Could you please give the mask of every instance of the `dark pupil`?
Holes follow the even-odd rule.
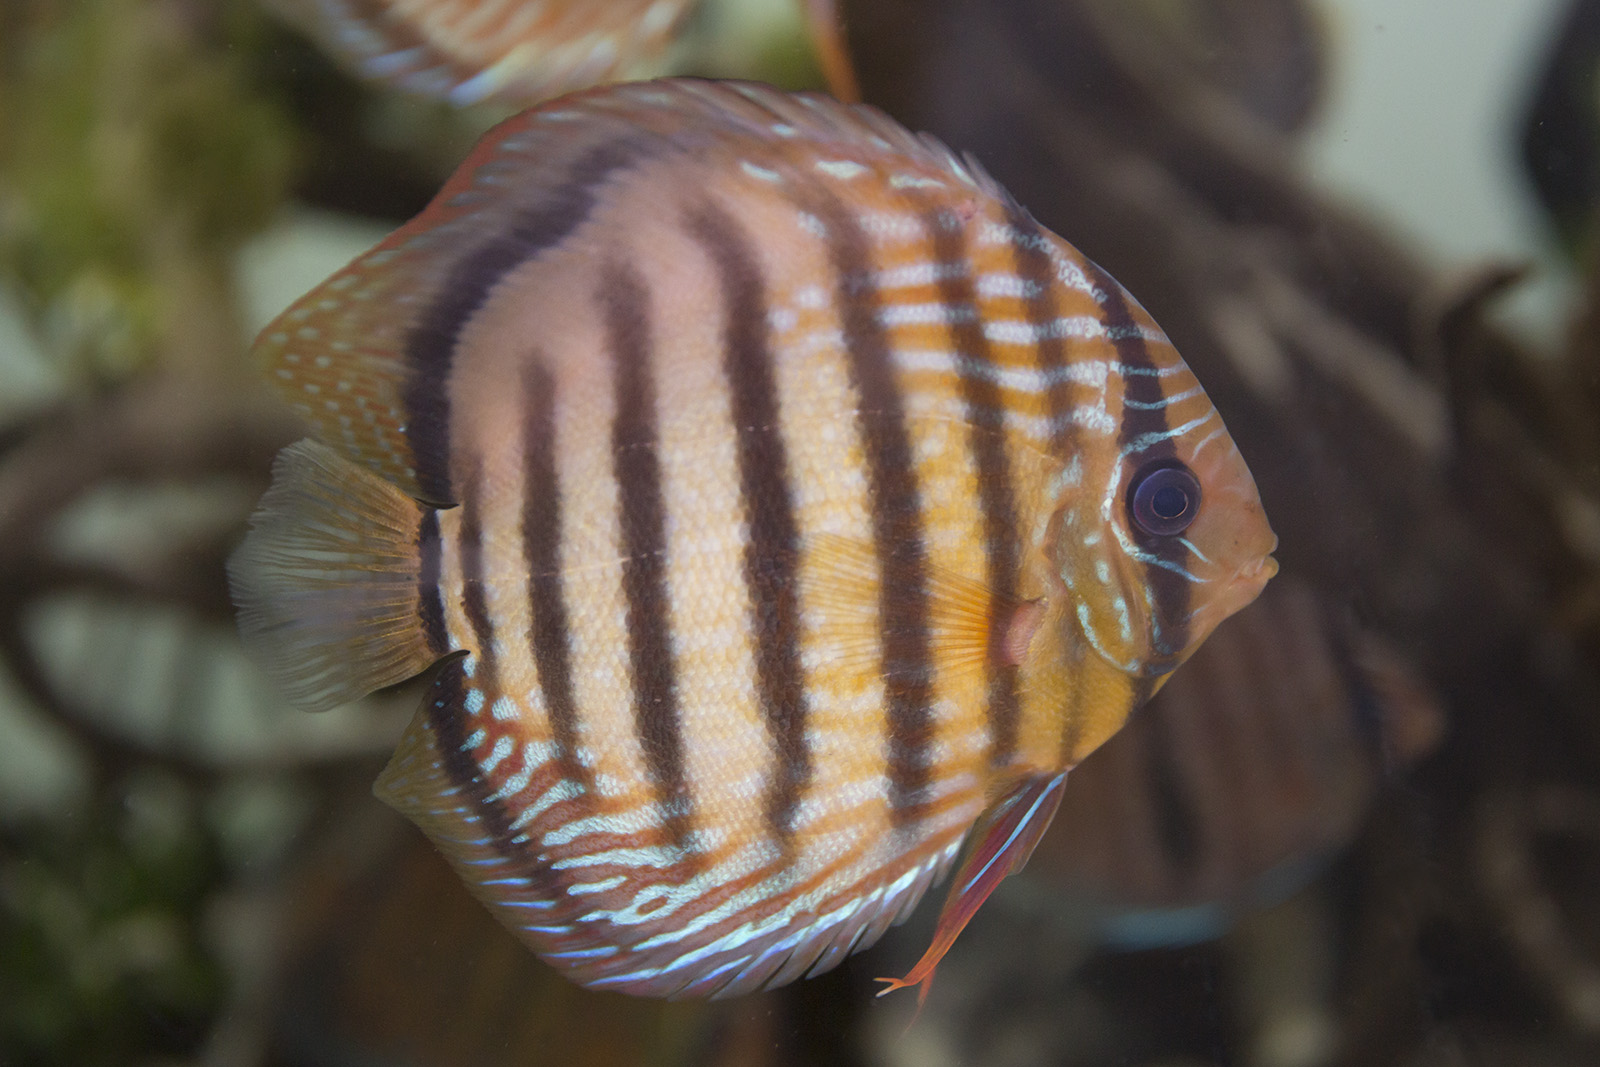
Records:
[[[1201,486],[1194,474],[1180,463],[1158,461],[1144,468],[1133,480],[1130,486],[1128,504],[1129,515],[1134,525],[1146,535],[1161,537],[1173,536],[1182,532],[1194,521],[1201,505]]]
[[[1188,497],[1182,488],[1172,485],[1166,485],[1156,490],[1151,499],[1151,507],[1155,514],[1162,519],[1176,519],[1188,509]]]

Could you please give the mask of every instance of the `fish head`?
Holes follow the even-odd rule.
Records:
[[[1174,364],[1142,379],[1130,373],[1123,378],[1120,398],[1108,389],[1107,406],[1122,402],[1121,420],[1110,447],[1082,450],[1075,491],[1063,497],[1053,556],[1071,606],[1063,621],[1078,630],[1083,641],[1115,669],[1147,680],[1131,690],[1147,696],[1225,619],[1253,601],[1278,568],[1272,554],[1277,544],[1249,469],[1219,415],[1191,373],[1174,355]]]

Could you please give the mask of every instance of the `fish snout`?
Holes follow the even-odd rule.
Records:
[[[1227,583],[1222,599],[1222,617],[1226,618],[1254,601],[1271,578],[1277,574],[1279,567],[1278,561],[1268,553],[1244,564]]]

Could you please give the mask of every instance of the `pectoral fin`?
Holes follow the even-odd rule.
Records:
[[[859,663],[876,670],[880,632],[879,611],[894,615],[926,612],[933,656],[949,670],[984,671],[990,664],[1017,665],[1023,661],[1046,608],[1043,601],[1027,601],[996,592],[983,581],[934,565],[925,565],[923,585],[916,589],[890,589],[886,597],[880,585],[879,562],[873,545],[837,535],[821,534],[811,537],[802,571],[806,603],[821,617],[818,639],[835,662]]]
[[[1037,776],[1026,779],[993,804],[981,815],[969,833],[966,853],[954,875],[931,945],[921,959],[903,979],[880,978],[886,985],[878,995],[917,984],[919,1007],[925,999],[937,964],[984,901],[1006,876],[1021,870],[1058,809],[1067,771],[1053,776]]]

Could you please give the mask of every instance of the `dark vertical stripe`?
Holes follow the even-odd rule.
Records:
[[[1318,604],[1315,617],[1323,625],[1327,640],[1326,652],[1348,699],[1349,724],[1361,749],[1373,758],[1386,773],[1396,769],[1395,754],[1389,750],[1384,728],[1385,710],[1381,695],[1375,690],[1371,676],[1361,667],[1357,651],[1358,634],[1351,618],[1346,614],[1337,613]]]
[[[1035,222],[1020,209],[1013,209],[1009,220],[1014,232],[1013,249],[1017,274],[1025,284],[1024,303],[1026,321],[1039,339],[1034,348],[1040,374],[1053,382],[1048,391],[1048,411],[1052,432],[1052,444],[1056,457],[1064,461],[1079,451],[1082,445],[1076,426],[1073,422],[1072,384],[1059,377],[1068,362],[1066,343],[1054,327],[1062,313],[1059,290],[1054,263],[1047,249],[1046,239]]]
[[[903,406],[885,331],[877,317],[882,305],[874,280],[870,245],[863,230],[844,204],[824,193],[808,205],[826,228],[831,264],[837,276],[836,303],[840,317],[849,375],[858,401],[857,422],[865,453],[874,545],[881,576],[879,611],[887,711],[888,770],[892,820],[901,827],[914,821],[928,783],[932,728],[930,709],[933,676],[929,630],[926,556],[920,497]]]
[[[1037,338],[1035,356],[1040,374],[1053,382],[1047,393],[1047,408],[1052,429],[1052,450],[1056,459],[1067,463],[1084,448],[1081,432],[1074,420],[1073,385],[1060,374],[1069,363],[1067,343],[1054,325],[1063,314],[1055,265],[1048,248],[1048,239],[1031,217],[1019,207],[1011,209],[1009,221],[1013,229],[1013,250],[1016,272],[1024,284],[1024,316]],[[1087,672],[1080,666],[1072,672],[1072,684],[1068,704],[1062,716],[1060,751],[1065,761],[1080,745],[1085,713]],[[1079,653],[1093,655],[1080,646]]]
[[[490,799],[491,792],[467,744],[465,699],[469,684],[461,658],[454,658],[442,667],[428,694],[428,721],[436,739],[440,762],[451,782],[466,796],[473,810],[482,820],[484,828],[503,855],[515,856],[523,852],[511,839],[510,820],[501,802]]]
[[[457,502],[449,470],[450,376],[455,347],[461,330],[483,304],[491,290],[508,272],[562,241],[588,218],[596,204],[596,188],[616,171],[633,166],[649,152],[648,141],[608,140],[577,159],[562,182],[544,190],[534,205],[507,220],[494,237],[465,249],[405,340],[404,361],[409,372],[403,394],[407,441],[423,499],[441,506]]]
[[[1086,273],[1103,295],[1101,313],[1105,330],[1124,369],[1124,406],[1118,431],[1118,445],[1123,446],[1144,435],[1162,433],[1170,429],[1162,382],[1141,330],[1134,319],[1125,294],[1118,283],[1094,264],[1085,259]],[[1170,441],[1161,441],[1146,450],[1145,455],[1152,458],[1172,455],[1175,451]]]
[[[517,865],[523,874],[539,888],[542,900],[563,901],[569,879],[559,871],[537,861],[531,848],[515,841],[510,818],[503,803],[494,798],[486,776],[482,775],[467,743],[465,699],[469,684],[461,657],[444,663],[427,694],[426,715],[435,739],[437,757],[447,777],[464,798],[497,852]]]
[[[587,797],[593,795],[592,773],[578,758],[577,719],[571,668],[570,630],[561,569],[562,497],[556,465],[554,380],[536,353],[529,358],[523,376],[523,438],[524,472],[522,534],[531,621],[528,639],[557,749],[556,757],[564,777],[581,785]]]
[[[492,703],[498,694],[494,625],[487,604],[484,533],[481,514],[483,488],[481,463],[475,458],[466,464],[461,486],[462,494],[460,536],[463,611],[472,630],[477,649],[473,678],[474,685],[483,691],[488,702]]]
[[[987,584],[993,596],[989,612],[988,653],[986,661],[991,767],[1006,766],[1015,754],[1018,728],[1018,667],[1007,662],[1003,646],[1011,621],[1008,610],[1015,599],[1018,570],[1018,550],[1012,478],[1005,440],[1004,403],[998,384],[977,369],[993,366],[993,355],[978,318],[976,295],[969,271],[965,269],[969,261],[965,225],[952,211],[932,208],[924,213],[924,223],[932,237],[935,266],[941,269],[938,286],[955,352],[960,358],[960,379],[968,430],[969,451],[975,465],[987,569]]]
[[[1162,404],[1165,389],[1138,324],[1133,319],[1124,290],[1103,270],[1085,258],[1085,271],[1105,297],[1100,309],[1108,336],[1124,369],[1124,403],[1118,437],[1119,448],[1146,434],[1162,434],[1170,429],[1168,406]],[[1187,578],[1167,568],[1146,564],[1143,574],[1152,591],[1161,646],[1153,650],[1159,655],[1172,655],[1187,647],[1190,590]],[[1187,551],[1175,538],[1149,536],[1130,523],[1128,527],[1136,543],[1144,550],[1167,561],[1184,564]],[[1136,465],[1130,476],[1148,462],[1175,457],[1177,451],[1171,440],[1160,440],[1129,459]],[[1128,400],[1140,407],[1127,406]]]
[[[440,587],[441,567],[441,550],[438,514],[433,508],[425,508],[419,529],[418,546],[420,561],[420,573],[418,587],[418,613],[430,651],[441,656],[450,650],[444,618],[443,594]]]
[[[797,588],[799,537],[784,441],[780,430],[777,391],[767,325],[767,300],[761,270],[749,240],[735,220],[722,210],[708,203],[689,214],[688,230],[706,249],[717,271],[723,311],[723,366],[730,393],[744,513],[749,533],[744,554],[744,575],[751,604],[751,622],[760,705],[775,749],[775,767],[767,798],[767,818],[777,840],[790,847],[797,805],[813,770],[806,740],[806,698],[800,658],[801,627]]]
[[[1147,718],[1143,724],[1144,756],[1142,767],[1152,809],[1156,834],[1162,856],[1180,884],[1187,884],[1193,876],[1200,857],[1201,843],[1200,820],[1185,795],[1179,767],[1174,757],[1173,743],[1166,717],[1167,707],[1162,704],[1147,708],[1142,712]]]
[[[686,848],[692,821],[682,748],[682,731],[671,642],[666,569],[666,515],[657,434],[656,390],[652,375],[649,294],[636,270],[615,262],[604,269],[598,298],[606,324],[608,348],[614,368],[616,413],[613,429],[614,472],[618,485],[623,556],[623,586],[636,727],[646,765],[667,815],[669,831],[680,848]]]

